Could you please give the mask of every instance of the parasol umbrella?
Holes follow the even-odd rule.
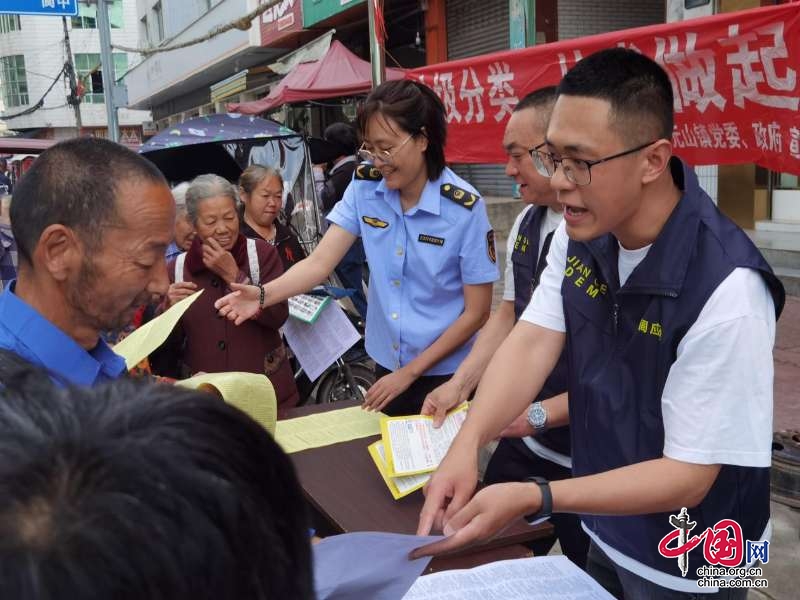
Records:
[[[194,118],[175,125],[161,132],[142,145],[139,151],[159,168],[170,182],[186,181],[205,173],[213,173],[235,182],[248,163],[249,149],[256,145],[262,145],[272,140],[303,140],[301,135],[273,121],[256,117],[236,114],[215,114]]]

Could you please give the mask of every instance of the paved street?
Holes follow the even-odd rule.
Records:
[[[800,297],[789,296],[783,314],[778,323],[774,355],[775,364],[774,429],[779,430],[791,428],[800,430]]]

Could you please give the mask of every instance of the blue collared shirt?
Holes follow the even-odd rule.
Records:
[[[327,219],[362,239],[370,270],[370,279],[366,328],[366,350],[375,361],[391,371],[409,363],[437,340],[464,311],[463,286],[491,283],[499,278],[493,244],[493,235],[484,202],[480,199],[469,209],[441,195],[442,184],[450,184],[477,195],[477,191],[446,167],[439,179],[427,182],[418,204],[404,214],[400,202],[399,191],[386,188],[385,182],[354,179]],[[467,355],[472,344],[471,340],[427,371],[426,375],[451,375]]]
[[[77,385],[90,386],[120,377],[126,370],[125,360],[114,352],[101,338],[93,349],[88,351],[13,293],[16,282],[12,282],[0,295],[0,346],[15,353],[34,364],[41,366],[61,376],[65,380]]]
[[[185,251],[178,247],[175,241],[172,241],[167,248],[165,255],[166,260],[168,261]]]

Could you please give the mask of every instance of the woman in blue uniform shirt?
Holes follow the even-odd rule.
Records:
[[[331,225],[314,252],[279,278],[262,287],[230,285],[236,291],[217,302],[220,314],[239,324],[257,315],[262,308],[306,291],[325,280],[357,237],[362,237],[370,272],[365,349],[376,362],[379,379],[367,393],[365,408],[395,415],[418,413],[426,394],[451,376],[470,349],[473,337],[489,316],[493,283],[498,277],[493,235],[482,199],[474,189],[445,166],[446,119],[440,99],[424,85],[406,80],[383,83],[369,95],[358,116],[364,142],[358,154],[364,162],[358,166],[343,198],[327,217]]]

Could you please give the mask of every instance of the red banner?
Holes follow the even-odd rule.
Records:
[[[692,165],[754,163],[777,171],[800,174],[800,96],[798,73],[800,69],[800,4],[793,3],[666,24],[638,28],[437,64],[409,71],[409,76],[429,85],[441,98],[447,110],[448,130],[447,160],[456,163],[503,163],[506,159],[501,142],[507,118],[520,97],[537,88],[555,84],[577,61],[601,49],[618,46],[634,49],[656,60],[669,73],[675,96],[675,126],[673,138],[675,152]]]

